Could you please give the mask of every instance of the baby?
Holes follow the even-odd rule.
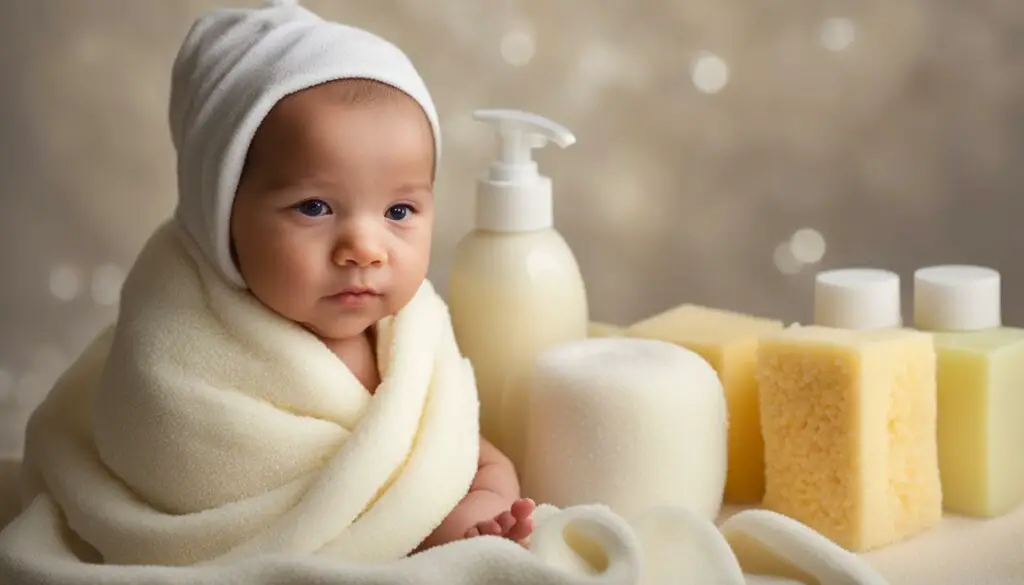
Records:
[[[375,352],[374,325],[383,317],[396,314],[413,298],[427,274],[435,209],[433,190],[435,159],[433,129],[419,104],[401,90],[375,81],[356,79],[330,82],[290,95],[276,104],[261,124],[251,144],[232,209],[230,222],[233,258],[251,294],[280,316],[301,325],[321,339],[348,367],[371,394],[380,382]],[[532,501],[520,497],[516,473],[509,459],[481,436],[478,470],[470,492],[420,548],[426,548],[469,536],[498,535],[522,542],[531,532]]]
[[[427,280],[435,207],[433,187],[441,145],[436,111],[425,84],[403,52],[374,34],[324,20],[294,2],[277,1],[262,9],[222,9],[200,18],[187,35],[171,73],[170,126],[177,157],[179,202],[174,219],[158,229],[141,252],[124,285],[117,322],[99,336],[58,382],[28,424],[24,462],[26,504],[53,514],[71,530],[52,534],[55,540],[72,531],[96,553],[81,558],[113,565],[192,565],[282,554],[319,555],[360,563],[388,561],[457,540],[492,535],[523,544],[533,531],[534,502],[521,497],[516,471],[508,458],[479,435],[478,400],[471,368],[458,349],[446,307]]]

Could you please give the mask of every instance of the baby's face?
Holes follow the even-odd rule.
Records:
[[[276,312],[327,340],[346,339],[360,334],[383,317],[395,314],[411,300],[426,277],[429,261],[434,209],[433,189],[434,143],[430,124],[415,100],[389,89],[371,99],[347,100],[345,84],[370,82],[346,81],[319,86],[285,98],[270,112],[254,138],[233,207],[231,222],[232,239],[239,270],[253,295]]]

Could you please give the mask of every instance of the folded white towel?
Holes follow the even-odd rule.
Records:
[[[774,512],[763,510],[747,510],[734,515],[717,528],[697,511],[678,506],[655,506],[634,518],[630,523],[639,541],[641,560],[641,578],[638,585],[766,585],[770,583],[797,585],[892,585],[866,562],[800,523]]]
[[[823,585],[887,585],[888,581],[863,559],[839,546],[803,524],[783,515],[766,510],[747,510],[733,516],[720,525],[720,530],[736,555],[745,572],[789,579],[797,583],[815,583]]]

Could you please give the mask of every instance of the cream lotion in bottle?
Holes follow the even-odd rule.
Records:
[[[552,179],[540,175],[531,151],[552,142],[565,149],[576,141],[571,131],[536,114],[511,110],[479,110],[473,113],[476,120],[494,125],[499,137],[498,159],[491,163],[488,175],[477,182],[475,227],[456,247],[450,279],[448,301],[455,333],[461,351],[472,363],[476,376],[480,401],[481,433],[504,452],[521,471],[523,462],[525,418],[529,411],[529,381],[537,354],[551,347],[588,336],[588,304],[584,282],[575,256],[562,236],[553,227]]]

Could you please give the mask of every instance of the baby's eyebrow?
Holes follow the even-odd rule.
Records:
[[[397,192],[406,195],[411,195],[419,193],[424,193],[429,195],[433,195],[433,189],[432,185],[423,183],[406,183],[399,186]]]
[[[263,180],[261,185],[265,191],[273,193],[293,193],[297,191],[314,191],[332,188],[331,182],[314,174],[291,175],[275,173],[268,173]]]

